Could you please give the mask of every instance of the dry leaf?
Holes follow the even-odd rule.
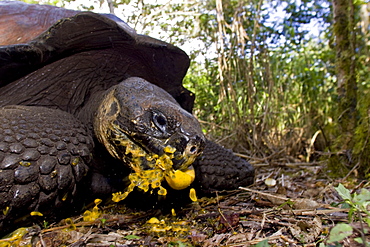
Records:
[[[322,225],[321,220],[317,217],[316,217],[311,221],[305,221],[301,220],[296,223],[298,224],[289,226],[289,228],[293,236],[299,241],[305,243],[314,243],[320,234],[322,230]]]
[[[211,238],[204,241],[204,247],[214,247],[221,246],[221,242],[226,239],[227,239],[232,235],[230,234],[216,234]]]

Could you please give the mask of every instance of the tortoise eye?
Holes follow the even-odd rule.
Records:
[[[158,128],[163,131],[164,131],[167,125],[167,120],[166,118],[162,113],[158,112],[154,112],[153,115],[153,121],[157,128]]]

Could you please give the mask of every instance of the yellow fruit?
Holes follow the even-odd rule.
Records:
[[[32,216],[42,216],[44,215],[40,212],[36,211],[33,211],[29,214]]]
[[[192,201],[194,202],[198,201],[197,200],[196,192],[194,188],[191,188],[189,192],[189,196]]]
[[[170,186],[172,188],[176,190],[181,190],[186,188],[187,187],[194,181],[195,177],[195,172],[193,168],[191,166],[191,168],[185,171],[185,172],[179,170],[171,171],[168,176],[167,174],[165,177],[167,182]]]
[[[147,221],[147,223],[152,224],[158,224],[161,222],[155,217],[153,217]]]

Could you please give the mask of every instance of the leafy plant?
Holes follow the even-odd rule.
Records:
[[[339,242],[343,240],[347,237],[353,234],[353,229],[349,224],[341,223],[333,227],[331,231],[330,232],[329,239],[328,237],[327,243],[332,243]]]
[[[43,228],[46,229],[49,227],[49,222],[48,222],[44,220],[43,223]]]
[[[339,184],[335,189],[345,202],[350,208],[348,215],[350,222],[358,221],[361,223],[366,223],[370,228],[370,213],[367,209],[370,204],[370,191],[363,188],[359,194],[355,192],[351,194],[350,191],[341,184]],[[349,224],[344,223],[340,223],[333,227],[326,242],[329,244],[334,244],[339,242],[352,235],[354,231],[354,227]],[[370,246],[370,242],[366,242],[365,235],[365,230],[361,225],[361,229],[359,229],[361,236],[354,239],[356,242],[364,244],[367,246]],[[366,214],[368,217],[363,218],[361,214]],[[322,243],[320,246],[324,246]]]
[[[341,184],[340,184],[335,188],[344,201],[346,203],[350,206],[350,210],[348,215],[351,222],[355,220],[364,220],[368,225],[370,228],[370,213],[367,209],[368,205],[370,205],[370,191],[366,189],[361,189],[360,195],[355,192],[351,195],[350,191]],[[364,219],[362,219],[361,214],[361,213],[365,213],[368,217]]]
[[[175,241],[177,242],[172,242],[168,243],[168,246],[171,247],[191,247],[193,246],[187,243],[185,243],[181,241]]]
[[[268,245],[268,240],[266,239],[260,242],[253,246],[258,247],[270,247],[269,243]]]
[[[128,235],[123,238],[130,240],[136,239],[140,239],[140,237],[135,235]]]

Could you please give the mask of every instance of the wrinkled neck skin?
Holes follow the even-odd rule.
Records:
[[[94,96],[89,98],[89,100],[82,108],[77,114],[77,118],[85,124],[88,128],[91,133],[96,137],[94,131],[93,123],[99,107],[102,102],[104,95],[108,92],[106,91],[99,91],[94,94]]]
[[[149,170],[156,166],[155,161],[157,157],[167,153],[171,156],[173,164],[173,169],[186,170],[201,153],[204,147],[205,139],[201,131],[198,121],[189,113],[180,107],[176,101],[166,92],[162,89],[140,78],[133,77],[126,80],[104,92],[97,93],[84,107],[79,114],[79,118],[87,124],[94,133],[97,138],[106,148],[111,155],[129,165],[134,171]]]

